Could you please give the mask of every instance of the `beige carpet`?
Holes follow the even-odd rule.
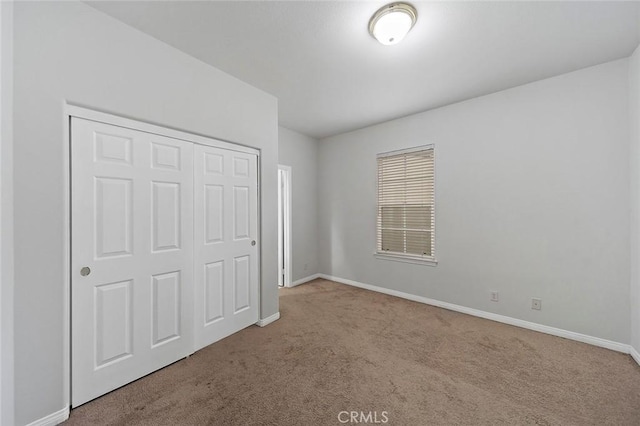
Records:
[[[372,412],[380,423],[386,418],[391,425],[495,425],[503,424],[568,425],[640,425],[640,368],[628,355],[327,281],[318,281],[280,292],[281,319],[265,328],[253,326],[202,350],[190,357],[72,411],[68,425],[339,425],[340,411]],[[348,420],[348,414],[342,414],[341,420]]]

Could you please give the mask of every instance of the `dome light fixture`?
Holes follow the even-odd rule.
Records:
[[[417,19],[417,11],[413,6],[407,3],[398,2],[386,5],[375,12],[369,23],[369,31],[371,35],[383,45],[391,45],[399,43],[413,27]]]

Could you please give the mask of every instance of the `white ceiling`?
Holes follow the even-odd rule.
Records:
[[[281,125],[318,138],[337,134],[424,110],[430,109],[630,55],[639,42],[640,2],[412,2],[418,11],[418,23],[402,43],[392,46],[382,46],[367,33],[370,16],[386,1],[325,1],[245,2],[130,1],[126,2],[90,2],[92,6],[134,27],[277,97]]]

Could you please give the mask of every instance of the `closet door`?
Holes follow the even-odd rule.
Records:
[[[257,239],[258,233],[257,155],[204,146],[196,145],[194,154],[195,162],[195,267],[196,299],[195,312],[195,348],[199,349],[257,322],[259,311],[258,243]]]
[[[193,144],[183,141],[73,117],[71,122],[72,240],[71,287],[72,297],[72,405],[77,406],[182,358],[193,351]]]

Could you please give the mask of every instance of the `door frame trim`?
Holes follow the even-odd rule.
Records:
[[[181,140],[198,144],[251,154],[260,155],[260,150],[232,142],[194,133],[187,132],[177,129],[148,122],[129,118],[122,116],[100,111],[69,103],[65,103],[66,107],[66,115],[70,116],[131,129],[132,130],[140,131]]]
[[[284,270],[283,287],[292,287],[292,204],[292,183],[291,179],[292,175],[292,167],[278,164],[278,171],[284,172],[285,178],[283,197],[284,205],[283,215],[285,224],[283,241],[284,247],[284,257],[283,261],[284,265]],[[280,200],[277,201],[280,207]],[[278,236],[278,240],[280,240],[280,236]]]
[[[209,146],[256,155],[258,160],[257,179],[258,198],[257,202],[258,226],[257,233],[260,243],[258,249],[258,297],[262,296],[262,260],[261,225],[262,221],[261,167],[261,150],[233,142],[181,130],[90,108],[62,99],[63,118],[63,183],[64,187],[63,196],[63,278],[64,282],[63,299],[63,364],[62,368],[63,378],[63,404],[67,411],[71,406],[71,254],[71,230],[72,226],[71,209],[71,121],[72,117],[94,121],[181,140],[197,144]],[[258,300],[258,318],[261,314],[260,309],[261,301]]]

